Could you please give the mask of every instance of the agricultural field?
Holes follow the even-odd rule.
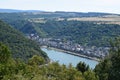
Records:
[[[105,24],[119,24],[120,26],[120,16],[118,15],[105,15],[107,16],[97,17],[79,17],[69,18],[66,20],[71,21],[73,20],[78,21],[88,21],[97,22],[98,24],[102,24],[100,23]]]

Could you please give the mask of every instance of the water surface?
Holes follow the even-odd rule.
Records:
[[[65,64],[67,66],[71,63],[75,68],[76,66],[80,61],[85,62],[88,66],[89,64],[90,68],[94,69],[95,67],[98,63],[97,61],[88,59],[86,58],[76,56],[63,52],[56,50],[52,49],[42,48],[43,51],[46,52],[49,58],[54,61],[58,61],[58,63],[63,64]]]

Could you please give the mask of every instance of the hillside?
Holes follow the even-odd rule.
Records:
[[[48,21],[45,23],[41,23],[39,24],[39,28],[45,32],[46,32],[47,36],[48,37],[63,39],[68,39],[66,40],[71,41],[79,43],[84,45],[93,46],[109,46],[109,43],[110,39],[111,39],[120,35],[120,25],[114,24],[97,24],[92,22],[82,21],[67,21],[63,20],[65,21]]]
[[[13,28],[7,24],[3,22],[0,20],[0,42],[2,42],[8,46],[9,46],[11,51],[12,51],[14,59],[15,58],[20,58],[26,61],[26,60],[36,54],[37,55],[39,55],[47,59],[48,58],[46,54],[47,53],[45,53],[42,51],[41,50],[39,46],[39,45],[34,42],[30,40],[29,40],[23,36],[23,34]]]
[[[0,19],[1,19],[11,25],[15,28],[22,32],[26,35],[31,34],[36,34],[41,37],[57,38],[66,39],[72,41],[76,43],[79,43],[83,45],[94,46],[100,46],[98,47],[105,46],[109,46],[109,43],[110,39],[116,37],[120,35],[120,17],[118,14],[102,13],[89,12],[89,13],[71,12],[33,12],[31,13],[25,12],[21,13],[0,13]]]
[[[58,64],[57,62],[53,62],[51,63],[45,64],[45,60],[42,57],[35,55],[31,58],[29,59],[27,63],[25,63],[19,60],[16,60],[11,57],[11,53],[9,52],[9,48],[3,44],[1,42],[0,44],[0,80],[98,80],[98,76],[95,75],[95,71],[94,73],[91,69],[90,71],[89,65],[88,67],[85,63],[81,62],[78,65],[78,67],[72,67],[72,65],[67,66]],[[83,70],[80,70],[81,69]],[[89,75],[86,75],[87,74]],[[89,78],[91,79],[88,79]]]
[[[42,57],[35,55],[31,58],[29,59],[27,63],[25,63],[22,61],[13,59],[11,56],[11,53],[8,47],[5,45],[1,43],[0,44],[0,80],[118,80],[120,79],[119,77],[120,67],[119,69],[120,62],[119,64],[120,58],[120,38],[116,38],[112,45],[111,45],[112,47],[110,51],[111,55],[110,55],[106,58],[101,60],[99,64],[96,66],[94,70],[90,69],[88,65],[87,65],[83,62],[79,62],[76,67],[74,67],[70,64],[69,66],[61,65],[56,62],[54,62],[46,64],[45,63],[44,59]]]

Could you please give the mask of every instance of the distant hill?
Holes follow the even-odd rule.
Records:
[[[65,21],[48,21],[45,23],[41,23],[39,24],[39,28],[45,32],[46,32],[48,38],[49,37],[60,39],[67,39],[67,40],[79,43],[83,45],[94,46],[99,46],[97,47],[105,46],[109,46],[109,41],[113,38],[120,36],[120,25],[114,24],[98,24],[94,22],[84,21],[67,21],[63,20]]]
[[[67,16],[72,17],[97,17],[107,15],[113,15],[113,13],[109,13],[95,12],[72,12],[58,11],[52,12],[48,11],[38,10],[24,10],[10,9],[0,9],[0,13],[19,13],[26,12],[30,12],[34,13],[35,12],[39,13],[40,12],[44,12],[42,14],[52,15],[53,13],[56,17],[56,14],[58,16],[60,16],[69,17]],[[67,15],[66,16],[66,14],[67,14]]]
[[[107,13],[95,12],[68,12],[60,11],[56,11],[55,13],[63,15],[64,14],[65,15],[66,13],[66,16],[75,17],[99,17],[107,15],[114,15],[111,13]],[[116,15],[117,15],[117,14],[116,13]]]
[[[11,9],[0,9],[0,13],[13,13],[26,12],[43,12],[45,11],[37,10],[23,10]]]
[[[91,46],[95,45],[96,46],[108,46],[110,38],[113,38],[120,35],[120,18],[119,14],[104,13],[94,12],[83,13],[81,12],[70,12],[58,11],[56,12],[44,12],[38,13],[40,12],[25,13],[27,12],[19,13],[0,13],[0,19],[6,22],[11,25],[15,28],[22,32],[26,35],[31,34],[37,34],[41,37],[45,37],[60,38],[64,39],[65,38],[69,40],[72,40],[76,42],[81,44],[86,45],[86,44]]]
[[[28,61],[26,60],[36,54],[37,55],[39,55],[47,59],[48,59],[47,54],[42,51],[41,50],[38,44],[24,37],[23,34],[11,27],[7,24],[3,22],[0,20],[0,42],[2,42],[8,46],[9,46],[13,54],[14,59],[15,58],[19,58],[23,60]]]

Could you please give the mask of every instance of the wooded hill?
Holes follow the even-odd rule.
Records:
[[[33,13],[24,12],[22,13],[0,13],[0,19],[4,20],[6,22],[11,25],[15,28],[22,32],[26,35],[27,34],[37,34],[41,37],[59,38],[68,40],[72,41],[76,43],[79,43],[83,45],[94,46],[100,46],[98,47],[105,46],[109,46],[109,43],[110,39],[116,37],[120,35],[120,25],[113,21],[117,19],[117,20],[119,19],[119,15],[115,14],[103,13],[85,13],[67,12],[41,12],[37,13],[33,12]],[[106,21],[106,20],[100,21],[80,21],[75,19],[73,21],[74,17],[79,17],[76,19],[80,19],[88,17],[90,19],[94,19],[96,16],[97,18],[95,19],[105,18],[108,20],[114,17],[112,22]],[[119,23],[119,21],[116,22]],[[70,16],[65,16],[68,15]],[[73,20],[68,20],[71,19]]]
[[[0,42],[2,42],[8,46],[9,46],[11,51],[12,51],[14,59],[15,58],[19,58],[23,60],[28,61],[26,60],[36,54],[37,55],[39,55],[47,59],[49,58],[47,57],[46,53],[43,52],[40,48],[38,44],[26,38],[25,37],[22,33],[17,30],[16,30],[12,27],[0,20]]]
[[[89,46],[109,46],[109,42],[110,40],[111,39],[120,35],[120,25],[114,24],[97,24],[92,22],[76,21],[67,21],[63,20],[65,21],[48,21],[45,23],[40,23],[39,26],[35,26],[38,27],[45,32],[46,32],[48,38],[50,35],[50,37],[64,39],[78,43],[85,45],[85,44]]]

